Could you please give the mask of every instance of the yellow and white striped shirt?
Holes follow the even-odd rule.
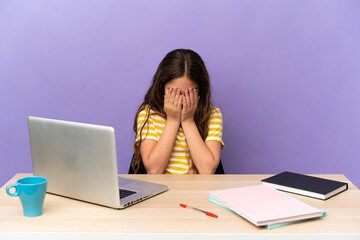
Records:
[[[172,151],[168,165],[164,173],[171,174],[194,174],[192,167],[193,163],[191,157],[184,133],[181,125],[178,130],[174,147]],[[141,132],[141,140],[149,139],[152,140],[159,141],[161,135],[163,131],[165,125],[166,119],[161,116],[156,112],[150,109],[150,115],[148,120],[143,128]],[[208,124],[208,135],[205,142],[210,141],[217,141],[221,143],[222,147],[224,147],[224,143],[222,139],[223,125],[223,121],[221,112],[218,108],[212,107],[212,109]],[[138,114],[137,121],[137,133],[136,142],[140,141],[140,131],[145,122],[149,108],[147,107]]]

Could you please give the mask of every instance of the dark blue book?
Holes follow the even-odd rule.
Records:
[[[348,185],[347,183],[316,177],[295,173],[285,171],[281,173],[265,179],[261,180],[263,184],[269,185],[279,190],[320,199],[325,200],[348,189]]]

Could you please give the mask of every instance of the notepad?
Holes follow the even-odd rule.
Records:
[[[255,185],[246,187],[227,189],[223,190],[211,191],[209,197],[230,210],[241,216],[257,226],[264,226],[277,224],[277,225],[314,218],[326,216],[324,212],[292,197],[271,187],[264,185]]]

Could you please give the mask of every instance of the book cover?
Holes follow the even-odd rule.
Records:
[[[322,216],[313,218],[306,219],[304,220],[294,221],[279,223],[266,225],[262,226],[265,227],[267,229],[275,229],[277,228],[286,226],[311,220],[318,218],[320,218],[326,216],[326,212],[324,211],[322,211]],[[227,210],[236,214],[237,214],[236,212],[230,209],[223,205],[219,202],[213,198],[209,196],[208,200],[213,203]]]
[[[279,190],[290,192],[320,199],[325,200],[345,190],[349,187],[347,183],[316,177],[300,174],[286,171],[271,177],[262,180],[262,183],[269,185]]]
[[[223,190],[211,191],[209,196],[214,199],[222,205],[238,214],[252,223],[257,226],[262,226],[303,220],[323,216],[322,211],[313,207],[294,198],[269,186],[263,185],[255,185],[255,186],[227,189]]]

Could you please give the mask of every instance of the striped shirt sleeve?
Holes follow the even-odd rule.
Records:
[[[219,108],[213,108],[213,110],[210,116],[208,126],[208,135],[205,141],[205,142],[212,141],[217,141],[221,143],[223,149],[225,146],[225,145],[222,139],[223,129],[223,121],[222,114]]]
[[[151,114],[146,122],[146,120],[149,109],[147,108],[146,108],[139,113],[137,119],[137,132],[136,141],[137,143],[140,139],[140,130],[141,132],[141,140],[143,141],[147,139],[158,141],[159,141],[160,136],[157,133],[155,128],[153,118]]]

